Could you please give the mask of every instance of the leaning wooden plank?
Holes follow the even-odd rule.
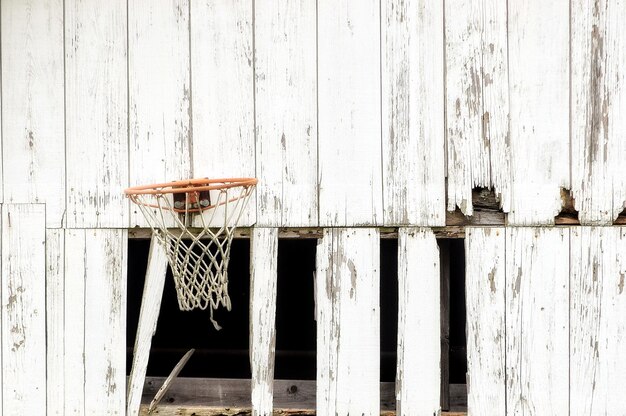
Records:
[[[619,0],[602,0],[593,2],[577,0],[572,2],[571,11],[572,106],[571,110],[572,130],[571,157],[572,189],[581,224],[593,224],[610,225],[624,208],[626,200],[626,147],[623,142],[626,135],[626,119],[622,114],[626,106],[626,87],[623,82],[626,65],[626,33],[623,27],[626,16],[626,6]]]
[[[362,228],[358,229],[335,229],[326,231],[317,251],[318,261],[317,265],[316,300],[318,333],[317,356],[317,414],[329,414],[340,415],[359,414],[372,415],[379,412],[380,402],[379,377],[380,347],[379,286],[380,263],[379,255],[380,237],[377,229]]]
[[[1,2],[2,76],[2,119],[4,182],[4,196],[6,202],[19,203],[46,203],[46,218],[48,227],[59,227],[63,224],[65,209],[65,168],[64,93],[63,0],[51,0],[39,1]]]
[[[444,86],[443,72],[443,3],[424,0],[407,1],[395,0],[383,3],[381,10],[382,123],[383,197],[384,225],[408,224],[437,226],[445,225],[444,118],[443,97]]]
[[[365,0],[357,2],[322,0],[318,2],[318,108],[319,156],[318,167],[320,226],[378,225],[383,223],[382,200],[381,139],[380,18],[380,3],[374,0]]]
[[[7,415],[46,415],[46,287],[45,204],[2,204],[2,206],[2,295],[1,299],[2,305],[2,403],[3,413]]]
[[[179,361],[172,370],[159,389],[156,394],[154,398],[150,403],[148,410],[150,414],[157,406],[163,398],[173,383],[176,378],[189,360],[195,351],[195,349],[190,349]]]
[[[190,178],[191,107],[189,45],[189,0],[174,0],[166,3],[131,0],[128,8],[129,58],[129,182],[133,185],[157,183]],[[139,209],[133,204],[130,211],[130,226],[148,226]]]
[[[85,414],[123,415],[125,411],[126,355],[126,282],[127,230],[96,230],[86,230],[85,297]]]
[[[193,150],[192,163],[194,176],[216,178],[251,177],[255,176],[254,100],[253,37],[253,3],[249,0],[236,0],[225,2],[202,0],[191,4],[191,57],[193,118]],[[246,212],[242,218],[241,225],[250,225],[255,223],[256,202],[253,194]]]
[[[440,285],[439,252],[433,232],[427,229],[400,228],[398,242],[398,355],[396,383],[396,411],[398,415],[433,415],[440,412],[440,360],[441,356],[440,333]]]
[[[61,229],[47,229],[46,234],[46,343],[47,365],[47,415],[64,415],[64,350],[65,342],[64,333],[65,329],[64,320],[64,310],[65,304],[64,293],[65,271],[64,267],[65,261],[65,232]]]
[[[506,244],[506,287],[505,291],[506,307],[506,415],[535,414],[548,415],[559,415],[568,407],[569,391],[568,382],[569,358],[569,228],[507,228]]]
[[[96,0],[69,0],[65,2],[66,100],[67,225],[71,228],[110,227],[128,227],[128,202],[121,191],[128,185],[127,77],[127,24],[127,5],[125,0],[113,0],[104,2]]]
[[[317,111],[316,44],[316,0],[257,0],[255,4],[255,83],[257,143],[256,151],[258,187],[257,196],[258,226],[316,226],[318,221],[317,186]]]
[[[626,384],[626,362],[623,355],[626,342],[626,293],[624,289],[626,272],[626,230],[621,227],[601,227],[593,228],[584,227],[571,229],[570,316],[571,327],[570,334],[570,415],[591,415],[618,414],[624,411],[623,388]]]
[[[138,414],[147,367],[152,337],[155,333],[163,292],[168,264],[166,253],[163,247],[156,238],[152,237],[151,241],[146,274],[134,350],[132,367],[128,383],[127,404],[126,415],[131,416]]]
[[[505,376],[505,228],[467,228],[465,241],[467,326],[468,410],[470,415],[498,416],[506,414],[505,407],[506,382]]]
[[[569,188],[569,0],[542,2],[531,0],[523,0],[508,3],[508,30],[510,114],[511,176],[511,210],[508,220],[511,225],[533,225],[552,224],[561,207],[560,187]]]
[[[250,270],[251,279],[250,300],[250,362],[252,374],[252,406],[254,415],[264,416],[271,415],[273,404],[273,384],[276,328],[275,326],[276,312],[277,258],[278,242],[278,233],[276,228],[254,228],[251,238],[251,247]]]

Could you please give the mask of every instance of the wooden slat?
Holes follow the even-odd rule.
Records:
[[[67,0],[65,4],[65,57],[66,113],[67,227],[128,227],[128,202],[121,191],[128,185],[127,76],[127,56],[126,52],[127,36],[127,5],[125,0],[114,0],[103,2],[96,0]]]
[[[443,3],[425,0],[395,1],[384,2],[381,8],[382,126],[383,191],[384,225],[445,225],[444,153],[443,58]]]
[[[506,382],[505,376],[505,228],[468,228],[466,232],[465,248],[466,268],[467,349],[468,412],[472,415],[498,416],[506,414],[505,407]]]
[[[129,170],[130,184],[137,185],[157,183],[190,178],[191,102],[190,81],[189,0],[172,0],[167,3],[135,0],[131,0],[128,7],[129,35],[129,156]],[[148,226],[136,205],[131,205],[130,216],[130,226]]]
[[[626,34],[624,27],[626,8],[623,2],[618,0],[602,0],[593,2],[578,0],[571,2],[571,28],[572,38],[571,49],[572,71],[571,90],[572,100],[571,117],[572,125],[571,160],[572,188],[581,223],[610,225],[626,205],[626,147],[623,140],[626,135],[626,119],[623,115],[626,104],[626,88],[622,80],[626,74]]]
[[[163,292],[168,264],[166,253],[162,245],[158,241],[153,235],[151,241],[143,293],[136,337],[131,371],[128,383],[127,406],[126,415],[132,416],[138,413],[150,352],[151,340],[155,332],[162,299]]]
[[[235,177],[253,177],[255,173],[253,58],[253,9],[251,0],[236,0],[225,2],[202,0],[191,4],[191,45],[193,152],[192,161],[194,177],[230,178]],[[242,219],[241,225],[255,224],[255,196],[252,195],[247,212]]]
[[[318,125],[319,140],[318,149],[319,161],[318,176],[319,188],[320,226],[378,225],[383,221],[382,198],[380,76],[380,6],[377,0],[365,0],[357,2],[321,0],[318,4]]]
[[[510,111],[511,171],[511,212],[508,218],[511,225],[533,225],[552,224],[561,207],[560,187],[569,188],[569,0],[542,2],[531,0],[522,0],[508,3],[508,39]]]
[[[626,292],[625,288],[626,265],[626,229],[622,227],[609,228],[605,227],[590,228],[584,227],[571,229],[570,320],[570,415],[583,415],[620,414],[624,409],[623,388],[626,384],[626,361],[623,354],[626,341]]]
[[[250,272],[251,276],[250,299],[250,362],[252,374],[252,390],[251,394],[253,414],[261,416],[271,415],[273,404],[273,387],[276,328],[275,324],[276,316],[277,259],[278,253],[278,234],[276,228],[254,228],[251,238]]]
[[[2,204],[2,206],[2,297],[2,332],[2,407],[4,415],[46,414],[46,299],[45,272],[46,268],[45,223],[45,204]]]
[[[508,115],[507,16],[506,3],[498,0],[453,0],[446,2],[445,24],[446,44],[446,87],[448,194],[448,209],[453,211],[457,205],[467,215],[473,215],[472,192],[473,187],[493,188],[500,196],[504,212],[509,212],[510,157]]]
[[[65,261],[65,232],[61,229],[47,229],[46,234],[46,323],[47,385],[47,415],[64,415],[64,397],[65,393],[64,378],[64,358],[65,340],[64,309],[65,305],[64,292],[65,272],[64,267]]]
[[[569,368],[569,229],[557,228],[507,228],[506,233],[506,287],[505,291],[506,307],[506,415],[530,414],[559,415],[568,407],[569,388],[567,375]]]
[[[317,248],[316,285],[317,355],[317,414],[324,415],[373,414],[379,411],[380,401],[379,379],[380,345],[379,289],[380,259],[380,242],[378,229],[340,229],[326,230]]]
[[[440,327],[441,331],[440,336],[441,361],[440,394],[440,401],[442,410],[450,410],[450,312],[450,281],[451,251],[449,241],[438,241],[440,264]]]
[[[65,209],[65,163],[64,110],[63,0],[50,0],[42,1],[28,0],[15,2],[7,1],[1,3],[2,75],[2,95],[3,177],[5,202],[18,203],[46,203],[47,227],[59,227],[63,224]]]
[[[440,410],[440,360],[441,356],[440,333],[440,281],[439,252],[435,238],[431,231],[426,229],[399,228],[398,249],[398,357],[397,364],[396,411],[398,415],[437,414]]]
[[[316,2],[312,0],[256,0],[255,5],[255,52],[256,130],[257,134],[256,157],[256,174],[259,181],[257,188],[258,226],[314,226],[318,224],[317,181],[317,125],[316,32]]]

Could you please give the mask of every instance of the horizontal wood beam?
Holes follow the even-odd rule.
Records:
[[[228,408],[190,407],[182,407],[169,405],[159,407],[158,412],[153,412],[161,416],[253,416],[251,408]],[[315,410],[287,409],[275,409],[272,413],[273,416],[316,416]],[[439,413],[442,416],[467,416],[467,412],[444,412]],[[148,416],[148,405],[142,405],[140,412],[140,416]],[[395,411],[381,411],[381,416],[396,416]]]

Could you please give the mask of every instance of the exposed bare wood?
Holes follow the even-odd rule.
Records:
[[[161,416],[253,416],[251,408],[217,408],[195,407],[164,406],[149,414],[146,407],[142,406],[140,414],[142,416],[156,415]],[[316,412],[312,410],[284,409],[274,409],[271,416],[316,416]],[[441,412],[440,416],[467,416],[467,412]],[[396,411],[381,411],[380,416],[396,416]]]

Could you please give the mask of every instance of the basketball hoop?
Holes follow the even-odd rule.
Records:
[[[256,178],[231,178],[227,179],[195,179],[127,188],[124,193],[138,206],[152,230],[153,234],[165,249],[173,275],[180,309],[186,311],[198,308],[202,310],[209,308],[211,321],[217,330],[221,328],[213,318],[213,311],[221,305],[230,311],[231,304],[228,292],[228,277],[227,272],[231,245],[235,229],[257,182]]]

